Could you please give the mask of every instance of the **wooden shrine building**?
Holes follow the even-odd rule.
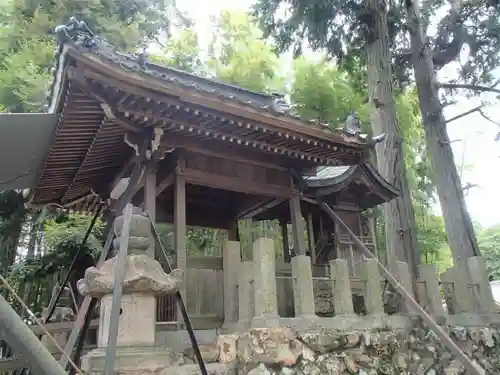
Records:
[[[312,238],[317,239],[314,248],[317,262],[324,262],[333,256],[344,256],[340,248],[334,247],[322,252],[318,241],[326,241],[325,232],[341,236],[317,210],[312,200],[316,191],[326,195],[333,205],[339,209],[356,233],[365,234],[361,210],[393,198],[397,193],[366,161],[374,142],[358,131],[334,130],[323,125],[301,121],[279,95],[261,94],[177,70],[152,64],[144,54],[127,54],[119,51],[91,33],[84,24],[73,19],[69,24],[56,29],[59,40],[47,112],[59,116],[51,141],[30,192],[30,203],[38,207],[51,204],[94,213],[101,204],[114,210],[119,185],[130,183],[132,172],[137,165],[144,165],[144,171],[134,189],[133,203],[144,208],[154,220],[174,223],[174,248],[177,252],[177,268],[188,269],[200,263],[189,260],[186,251],[186,226],[202,226],[229,229],[230,236],[236,237],[235,225],[240,218],[275,219],[291,222],[296,253],[306,253],[305,235],[301,227],[302,217],[310,217]],[[291,169],[307,177],[309,189],[302,193],[292,181]],[[211,266],[222,271],[222,261]]]
[[[317,195],[322,196],[329,205],[334,208],[340,217],[359,238],[376,254],[374,220],[365,214],[365,210],[369,209],[393,199],[397,196],[398,191],[391,185],[368,163],[363,163],[355,166],[319,167],[316,174],[304,177],[308,187],[301,198],[301,213],[306,222],[308,241],[306,253],[311,256],[313,265],[327,265],[330,260],[338,258],[347,259],[351,274],[356,275],[362,255],[357,250],[347,234],[337,227],[319,208],[317,202],[313,199]],[[263,207],[261,211],[257,208],[254,219],[259,220],[270,220],[277,219],[283,224],[291,222],[290,210],[284,202],[272,201]],[[289,244],[285,243],[285,254],[293,254],[301,250],[297,247],[291,250]],[[286,226],[282,225],[282,230],[286,230]],[[290,237],[285,234],[282,238]]]

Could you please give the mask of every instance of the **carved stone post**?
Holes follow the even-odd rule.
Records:
[[[253,249],[254,285],[254,297],[255,315],[252,320],[252,327],[258,328],[269,327],[274,327],[279,325],[279,321],[277,301],[277,288],[275,266],[275,252],[273,240],[266,238],[259,238],[254,243]]]
[[[150,244],[150,223],[148,219],[134,209],[130,225],[130,232],[123,284],[123,295],[121,306],[117,345],[117,354],[114,368],[117,373],[134,375],[155,368],[166,368],[180,364],[181,358],[176,358],[168,348],[155,347],[156,305],[156,297],[160,295],[172,294],[178,291],[183,279],[183,271],[178,269],[173,270],[171,274],[166,274],[159,263],[145,253]],[[82,358],[82,368],[86,373],[95,374],[102,373],[105,359],[105,350],[108,341],[109,321],[114,283],[116,256],[107,260],[100,269],[93,267],[86,270],[85,278],[79,281],[78,288],[82,294],[87,295],[101,299],[98,338],[98,348]],[[114,230],[117,237],[112,244],[116,250],[119,246],[123,223],[123,215],[115,219]]]

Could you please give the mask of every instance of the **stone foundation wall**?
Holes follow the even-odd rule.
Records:
[[[405,330],[394,330],[390,328],[348,332],[321,328],[317,329],[313,328],[298,332],[288,328],[253,329],[245,333],[219,336],[217,344],[202,346],[203,357],[209,362],[218,362],[232,367],[235,375],[331,375],[348,374],[371,375],[381,374],[386,375],[457,375],[465,373],[462,365],[448,351],[434,334],[418,324]],[[455,326],[446,328],[450,335],[467,355],[485,369],[485,374],[500,374],[500,331],[492,328],[467,328]],[[192,358],[192,354],[189,350],[184,354]]]

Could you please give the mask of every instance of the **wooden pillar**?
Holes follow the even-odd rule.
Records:
[[[235,220],[231,222],[230,222],[227,229],[228,231],[228,240],[231,241],[235,241],[239,242],[240,240],[240,236],[238,222],[239,221]]]
[[[147,165],[145,172],[144,200],[144,211],[148,214],[151,219],[153,223],[155,223],[156,205],[156,175],[157,169],[155,164],[151,163]],[[154,237],[151,233],[150,243],[150,247],[146,250],[146,254],[153,258],[156,258],[156,242]]]
[[[377,246],[376,229],[376,221],[375,217],[371,217],[371,215],[368,219],[368,223],[370,232],[370,235],[372,238],[374,252],[374,256],[378,259],[378,250]]]
[[[295,196],[290,199],[290,209],[292,228],[294,243],[295,255],[306,255],[304,230],[302,222],[302,215],[300,205],[300,196]]]
[[[290,247],[288,233],[287,222],[284,220],[280,220],[280,224],[282,235],[283,242],[284,262],[286,263],[290,263],[291,259],[290,252]]]
[[[178,162],[175,179],[174,192],[174,248],[176,252],[176,267],[180,269],[184,270],[184,281],[181,287],[180,292],[186,305],[187,305],[187,284],[187,264],[186,223],[186,184],[184,175],[182,174],[184,166],[184,160],[180,155]],[[182,316],[178,310],[177,322],[178,320],[178,325],[182,325]]]
[[[316,264],[316,254],[315,241],[314,234],[313,217],[311,213],[309,213],[307,217],[307,226],[308,240],[311,259],[311,264]]]

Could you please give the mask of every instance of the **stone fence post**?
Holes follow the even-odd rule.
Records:
[[[468,284],[470,279],[468,269],[458,264],[444,272],[441,276],[441,280],[444,284],[443,290],[444,290],[448,308],[452,310],[450,313],[455,314],[471,314],[475,312],[476,308],[474,301],[474,293],[473,286]]]
[[[279,325],[278,307],[277,300],[277,289],[275,263],[275,252],[273,240],[268,238],[259,238],[254,243],[253,248],[254,284],[254,291],[255,315],[252,320],[252,327],[256,328],[275,327]]]
[[[362,276],[365,282],[365,287],[364,300],[367,316],[381,316],[385,314],[382,298],[381,278],[376,259],[370,259],[366,258],[361,263]]]
[[[238,319],[238,282],[239,267],[241,260],[240,242],[234,241],[225,241],[222,251],[223,271],[223,289],[224,311],[224,327],[228,328],[237,323]]]
[[[239,329],[243,331],[247,330],[255,314],[254,297],[254,266],[253,261],[242,261],[239,263],[238,286],[238,298],[239,304],[238,321]]]
[[[295,314],[296,317],[301,317],[308,318],[315,317],[315,302],[313,284],[312,268],[311,259],[309,256],[301,255],[297,255],[291,259],[293,283],[293,290]]]
[[[494,301],[492,292],[484,262],[484,259],[480,256],[476,256],[468,259],[468,264],[469,272],[471,276],[471,280],[473,285],[476,289],[480,302],[480,312],[487,315],[493,314],[497,314],[497,309]]]
[[[442,302],[436,266],[433,264],[421,264],[416,267],[418,267],[419,279],[422,283],[418,285],[420,303],[425,310],[433,317],[442,320],[446,315],[446,313]]]
[[[407,263],[402,261],[396,261],[396,268],[397,274],[396,276],[398,281],[411,296],[414,296],[409,268]],[[413,309],[406,303],[402,303],[401,305],[402,312],[407,313],[412,313]],[[406,300],[400,295],[399,297],[402,302]]]
[[[330,269],[330,273],[332,280],[332,290],[333,294],[335,315],[354,315],[354,311],[349,271],[346,259],[336,259],[329,262]]]

